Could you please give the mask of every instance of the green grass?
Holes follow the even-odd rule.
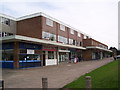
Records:
[[[116,60],[118,61],[114,61],[107,64],[101,67],[96,69],[91,72],[84,75],[80,77],[76,80],[63,87],[64,88],[85,88],[85,76],[91,76],[92,80],[92,88],[120,88],[117,86],[120,86],[120,85],[117,84],[120,82],[119,80],[118,82],[118,70],[119,66],[118,68],[118,62],[120,67],[120,60]]]

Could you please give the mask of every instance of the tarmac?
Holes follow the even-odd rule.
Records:
[[[34,68],[18,69],[3,69],[2,73],[3,77],[3,79],[5,82],[5,88],[42,88],[42,77],[47,77],[48,79],[48,88],[61,88],[67,84],[75,80],[86,73],[87,73],[95,69],[113,61],[113,58],[107,58],[99,60],[83,61],[79,62],[75,64],[73,63],[67,63],[65,62],[58,65],[50,66],[40,67]]]

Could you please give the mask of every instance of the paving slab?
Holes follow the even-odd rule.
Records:
[[[39,67],[35,68],[19,69],[18,70],[14,69],[3,69],[3,78],[5,81],[5,88],[42,88],[42,82],[41,84],[42,78],[43,77],[47,77],[48,79],[48,87],[51,88],[61,88],[65,85],[80,77],[82,75],[93,70],[106,64],[114,60],[111,58],[104,58],[106,59],[98,60],[86,61],[82,61],[78,63],[74,64],[75,63],[62,63],[58,65],[52,66]]]

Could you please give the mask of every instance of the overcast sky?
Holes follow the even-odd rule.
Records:
[[[39,12],[43,12],[71,26],[80,30],[81,31],[86,33],[92,37],[92,38],[97,40],[108,45],[110,47],[114,47],[118,48],[118,1],[120,0],[0,0],[0,13],[3,13],[14,17],[18,17],[34,13]]]

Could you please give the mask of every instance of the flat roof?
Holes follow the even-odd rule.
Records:
[[[28,37],[19,35],[13,35],[11,36],[1,37],[2,39],[2,41],[28,41],[38,43],[44,44],[48,44],[53,45],[66,47],[80,49],[85,50],[86,48],[78,46],[65,44],[56,42],[54,41],[49,41],[35,38]]]
[[[1,13],[0,12],[0,16],[3,17],[16,21],[17,19],[11,16]]]
[[[96,46],[87,46],[86,49],[97,49],[105,51],[112,52],[111,50],[100,47]]]

